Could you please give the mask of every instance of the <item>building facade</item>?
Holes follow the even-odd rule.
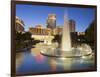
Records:
[[[37,25],[35,28],[31,27],[29,28],[29,32],[33,35],[31,37],[35,39],[35,40],[39,40],[42,41],[47,44],[51,44],[52,40],[54,37],[53,35],[52,37],[52,29],[48,28],[44,28],[40,25]]]
[[[24,24],[23,20],[19,19],[21,18],[16,17],[15,22],[15,30],[18,32],[24,32],[24,28],[25,24]]]
[[[75,27],[76,25],[74,20],[69,20],[70,32],[75,32]]]
[[[51,34],[56,35],[62,35],[62,29],[63,31],[62,27],[58,27],[60,26],[56,27],[57,28],[53,29],[53,33]]]
[[[31,27],[29,28],[29,32],[33,35],[51,35],[52,34],[52,30],[49,28],[43,28],[42,25],[36,25],[36,27],[35,28]]]
[[[56,28],[56,15],[54,14],[50,14],[48,15],[47,24],[47,28],[51,28],[52,29]]]

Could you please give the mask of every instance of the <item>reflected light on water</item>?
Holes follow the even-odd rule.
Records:
[[[44,56],[40,54],[40,49],[36,48],[32,48],[31,51],[31,53],[35,58],[38,63],[42,63],[44,61],[45,57]]]
[[[57,71],[57,66],[61,67],[63,70],[70,70],[73,63],[73,62],[72,58],[55,58],[57,59],[53,58],[49,58],[48,60],[48,64],[49,63],[51,67],[51,71]]]
[[[23,53],[16,53],[16,68],[17,68],[22,64],[23,60]]]
[[[44,61],[44,56],[40,55],[42,54],[37,54],[37,56],[35,56],[37,62],[40,63]]]
[[[54,59],[50,59],[49,62],[49,63],[51,67],[51,71],[56,71],[57,67],[56,62]]]
[[[17,54],[16,55],[16,66],[18,71],[16,72],[19,73],[27,73],[32,72],[36,73],[35,72],[37,73],[42,72],[46,72],[50,71],[52,72],[65,71],[80,70],[88,69],[88,68],[90,69],[94,67],[94,58],[90,58],[94,56],[94,54],[87,57],[87,55],[84,59],[82,58],[70,58],[58,57],[60,58],[56,57],[49,57],[45,56],[40,53],[40,49],[38,48],[31,48],[29,51]]]
[[[70,70],[73,63],[72,58],[59,58],[60,60],[60,62],[59,62],[61,66],[62,66],[64,70]]]

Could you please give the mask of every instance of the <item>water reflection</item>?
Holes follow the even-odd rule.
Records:
[[[50,64],[51,70],[52,71],[56,71],[57,69],[57,63],[55,59],[56,58],[50,58],[52,59],[48,58],[48,64]]]
[[[73,61],[72,60],[74,59],[70,58],[60,58],[60,62],[59,62],[61,66],[62,66],[64,70],[70,70],[73,63],[72,64]]]
[[[36,48],[32,48],[31,51],[31,53],[38,63],[39,63],[43,62],[45,57],[44,56],[40,54],[40,49]]]
[[[23,56],[24,56],[22,52],[18,53],[16,53],[16,68],[17,68],[22,64],[23,60]]]
[[[51,70],[56,71],[57,71],[57,66],[62,68],[63,70],[64,71],[73,69],[71,68],[73,63],[73,59],[71,58],[49,58],[48,61],[51,66]]]
[[[86,58],[82,59],[84,58],[61,58],[49,57],[41,55],[40,50],[39,48],[31,48],[31,49],[21,53],[16,54],[16,62],[17,74],[26,73],[39,73],[54,72],[65,71],[74,70],[78,70],[82,69],[80,70],[86,69],[90,69],[94,67],[94,58],[92,59]]]
[[[46,61],[47,63],[50,67],[50,71],[52,71],[52,72],[57,70],[57,65],[56,58],[52,57],[54,58],[50,57],[48,57],[41,55],[40,50],[39,48],[32,48],[31,51],[31,53],[34,57],[38,63],[41,63]]]

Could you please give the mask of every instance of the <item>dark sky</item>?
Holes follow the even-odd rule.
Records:
[[[85,8],[69,7],[60,7],[48,6],[32,5],[17,4],[16,7],[16,16],[23,20],[25,24],[25,30],[29,30],[27,29],[31,26],[32,28],[32,26],[34,27],[38,24],[40,24],[44,26],[42,27],[46,27],[46,22],[48,15],[49,14],[54,13],[52,14],[56,14],[56,23],[59,27],[59,25],[62,26],[63,26],[64,20],[64,14],[66,10],[68,18],[68,19],[72,19],[75,20],[76,24],[76,31],[83,32],[81,31],[85,31],[85,30],[94,19],[95,17],[95,9],[93,8]]]

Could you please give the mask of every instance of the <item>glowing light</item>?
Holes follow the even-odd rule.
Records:
[[[59,59],[64,60],[67,59],[63,57]]]
[[[85,59],[87,57],[83,56],[81,58]]]

